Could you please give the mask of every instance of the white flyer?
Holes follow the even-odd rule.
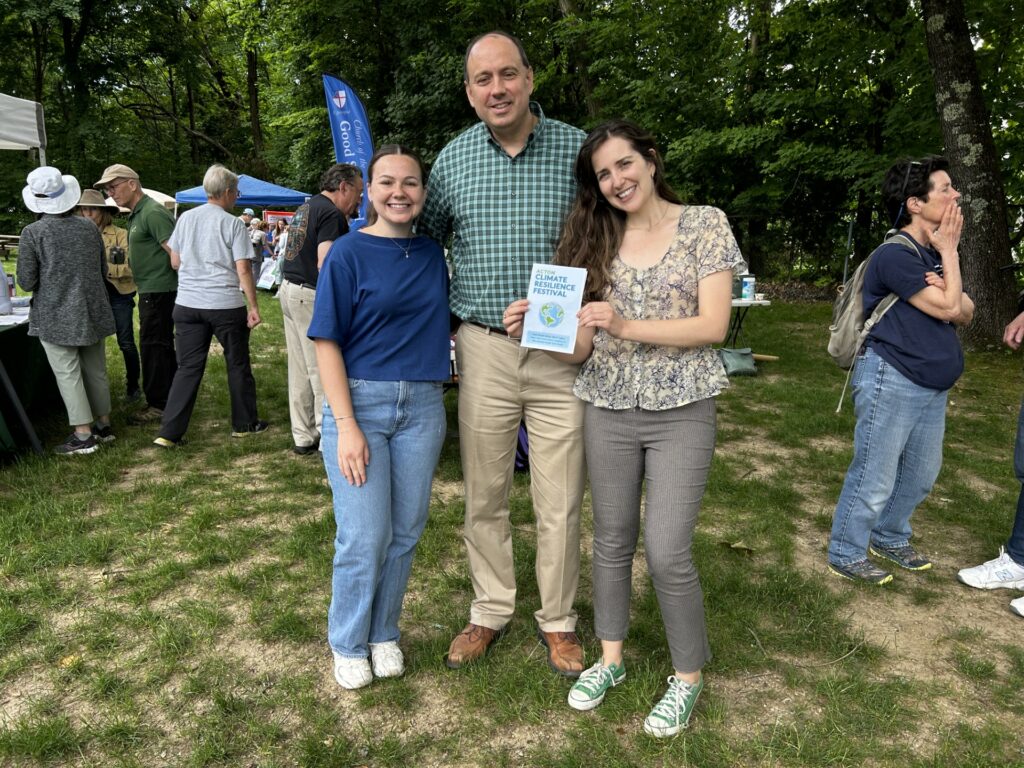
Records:
[[[534,263],[527,297],[529,308],[524,320],[521,346],[557,352],[570,353],[574,350],[578,323],[577,313],[580,309],[587,275],[586,269]]]

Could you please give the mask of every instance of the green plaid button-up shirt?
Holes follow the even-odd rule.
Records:
[[[538,103],[530,102],[530,109],[539,119],[522,151],[512,158],[496,142],[483,122],[471,127],[447,145],[439,155],[429,177],[425,204],[417,230],[444,244],[452,236],[449,254],[453,265],[450,296],[451,311],[462,319],[501,329],[503,311],[513,300],[525,298],[533,263],[550,263],[576,191],[572,169],[585,134],[581,130],[545,117]]]

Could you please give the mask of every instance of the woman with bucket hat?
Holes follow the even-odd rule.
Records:
[[[99,443],[114,439],[109,418],[111,407],[105,360],[104,339],[115,332],[114,320],[104,285],[106,268],[103,241],[96,225],[72,214],[81,197],[80,185],[74,176],[61,174],[57,168],[46,166],[34,170],[28,175],[23,197],[26,207],[40,217],[21,231],[17,267],[17,281],[22,289],[32,294],[28,334],[39,338],[54,374],[74,432],[55,452],[66,455],[94,453]]]
[[[140,399],[140,356],[135,342],[133,317],[135,304],[136,287],[128,258],[128,231],[113,224],[113,217],[120,212],[116,205],[108,205],[99,191],[87,189],[82,192],[76,213],[93,221],[99,229],[104,243],[107,267],[105,284],[115,323],[117,342],[123,356],[125,366],[127,402],[134,402]]]

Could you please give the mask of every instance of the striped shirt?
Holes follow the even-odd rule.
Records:
[[[447,145],[439,155],[428,180],[426,201],[417,229],[444,245],[451,234],[450,257],[453,267],[450,295],[451,311],[462,319],[501,329],[503,310],[514,300],[525,298],[533,263],[550,263],[576,191],[573,167],[585,134],[572,126],[545,117],[538,103],[530,102],[530,110],[539,118],[523,150],[511,158],[493,138],[484,122],[471,127]]]

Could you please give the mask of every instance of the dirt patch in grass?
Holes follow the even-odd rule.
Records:
[[[808,718],[819,718],[823,711],[819,703],[806,691],[787,686],[780,672],[770,671],[751,675],[709,678],[708,690],[717,700],[726,703],[725,727],[740,741],[750,738],[751,724],[758,723],[767,728],[792,726]]]
[[[143,449],[152,460],[135,463],[130,466],[122,467],[119,471],[121,479],[111,485],[111,490],[127,491],[142,490],[151,483],[163,481],[166,475],[166,469],[161,462],[155,460],[159,456],[158,451],[162,450],[154,446],[147,446]]]
[[[820,453],[841,454],[851,450],[851,441],[847,438],[842,438],[832,435],[824,435],[809,439],[806,443],[806,450],[810,453]]]
[[[454,501],[462,500],[464,492],[464,484],[460,481],[443,481],[435,478],[432,487],[432,496],[443,504],[447,505]]]
[[[952,474],[956,483],[965,485],[968,488],[984,501],[990,502],[998,495],[1003,493],[1005,489],[998,484],[988,481],[961,467],[952,468]],[[947,481],[953,479],[947,477]]]
[[[503,723],[500,728],[493,728],[486,711],[467,710],[459,695],[459,682],[456,677],[439,678],[419,674],[408,681],[414,688],[418,699],[431,705],[418,707],[412,712],[398,712],[386,705],[364,709],[360,703],[358,692],[345,691],[336,685],[329,660],[323,664],[324,671],[320,683],[326,699],[341,713],[348,733],[369,733],[375,738],[393,734],[403,740],[412,740],[423,734],[431,734],[438,742],[432,749],[416,756],[416,765],[432,768],[447,768],[451,766],[480,766],[488,764],[490,755],[506,754],[514,765],[526,765],[528,752],[540,746],[557,751],[564,746],[565,738],[561,729],[546,725],[513,724]],[[459,739],[453,744],[443,740],[457,734]]]
[[[0,687],[0,726],[9,727],[26,718],[41,701],[54,697],[56,690],[51,678],[42,667],[35,666],[9,680]]]

